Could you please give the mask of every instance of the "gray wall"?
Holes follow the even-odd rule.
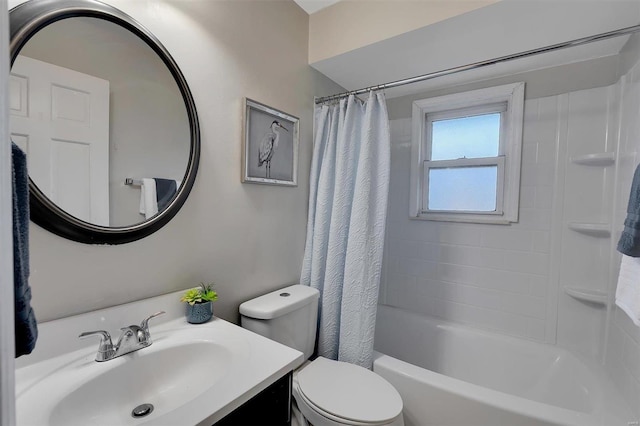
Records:
[[[31,225],[31,280],[34,308],[39,321],[49,320],[194,286],[201,281],[215,281],[220,297],[214,308],[217,315],[233,321],[237,319],[238,304],[245,300],[298,280],[305,239],[308,196],[308,179],[312,142],[313,96],[335,93],[342,89],[307,66],[308,40],[308,15],[291,1],[210,1],[206,0],[137,2],[114,0],[108,2],[134,17],[158,37],[179,64],[193,92],[199,115],[202,138],[201,164],[194,189],[182,209],[168,225],[143,240],[119,246],[91,246],[68,241]],[[295,188],[241,184],[241,141],[243,97],[248,97],[300,117],[299,185]]]

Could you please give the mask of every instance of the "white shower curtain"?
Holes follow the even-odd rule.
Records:
[[[318,338],[318,355],[348,362],[368,368],[372,367],[374,331],[383,251],[389,180],[390,158],[390,139],[388,118],[384,94],[371,92],[367,101],[362,102],[352,96],[336,105],[317,106],[315,112],[315,137],[310,179],[310,195],[306,245],[300,283],[319,289],[321,293]]]

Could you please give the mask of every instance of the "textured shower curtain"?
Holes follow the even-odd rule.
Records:
[[[315,135],[310,180],[310,195],[306,245],[300,283],[316,288],[320,291],[320,305],[318,339],[318,355],[332,359],[336,359],[369,368],[372,367],[374,331],[383,251],[390,168],[390,139],[388,118],[384,94],[371,92],[367,101],[362,102],[352,96],[336,105],[317,106],[315,112]]]

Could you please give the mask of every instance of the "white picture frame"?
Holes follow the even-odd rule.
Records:
[[[299,134],[299,118],[245,97],[243,134],[242,173],[242,182],[273,185],[292,186],[297,186]]]

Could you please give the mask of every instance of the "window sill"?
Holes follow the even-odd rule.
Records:
[[[408,217],[412,220],[448,222],[469,223],[485,224],[508,225],[518,222],[516,220],[510,220],[500,216],[490,217],[490,215],[471,215],[463,214],[459,215],[451,214],[446,214],[424,213],[417,216]]]

